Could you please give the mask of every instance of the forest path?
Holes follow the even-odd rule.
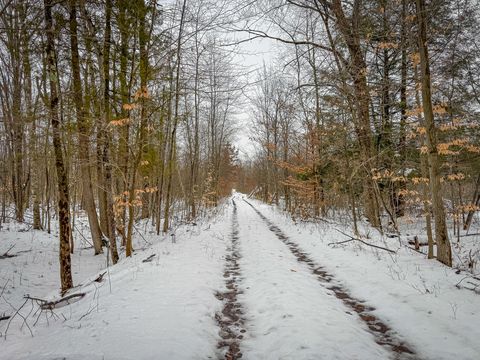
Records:
[[[38,312],[25,319],[19,316],[11,323],[6,340],[1,340],[0,359],[45,360],[64,358],[71,360],[132,359],[284,359],[349,359],[416,359],[467,360],[478,359],[480,306],[478,295],[469,290],[458,289],[456,285],[464,276],[402,248],[395,256],[356,246],[330,247],[328,243],[340,240],[338,233],[328,225],[296,221],[279,209],[235,193],[210,214],[191,224],[183,224],[170,233],[158,237],[153,226],[142,225],[144,232],[137,238],[135,255],[111,267],[101,283],[93,281],[104,271],[105,257],[94,256],[91,251],[78,248],[73,257],[74,273],[78,286],[74,291],[87,294],[80,301],[55,310],[56,315]],[[58,299],[58,237],[39,231],[25,231],[23,225],[0,232],[2,254],[14,245],[18,256],[1,260],[0,285],[6,288],[0,300],[0,315],[23,303],[24,294],[51,300]],[[369,241],[384,244],[382,239],[371,236]],[[23,317],[37,306],[22,309]],[[6,322],[2,322],[0,332],[4,334]],[[34,338],[23,322],[30,324]]]
[[[226,349],[222,357],[229,360],[238,359],[242,357],[239,344],[245,333],[243,313],[241,303],[238,302],[238,295],[242,292],[239,289],[239,280],[241,275],[239,263],[241,256],[239,252],[239,238],[237,208],[235,201],[232,200],[233,208],[231,231],[231,242],[227,248],[227,253],[225,257],[225,267],[223,275],[225,279],[226,291],[222,292],[216,292],[215,297],[223,302],[223,307],[221,311],[216,313],[215,319],[220,329],[220,340],[216,346],[220,349]]]
[[[417,358],[409,346],[398,339],[395,332],[373,314],[373,308],[352,297],[346,289],[305,253],[286,235],[251,204],[239,195],[233,198],[238,210],[238,235],[240,239],[239,252],[243,255],[238,261],[242,270],[241,287],[238,298],[245,308],[245,327],[247,335],[240,346],[246,359],[288,359],[292,358],[303,359],[413,359]]]

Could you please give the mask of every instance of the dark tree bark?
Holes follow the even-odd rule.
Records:
[[[338,28],[347,46],[350,57],[350,66],[349,70],[353,81],[353,91],[355,96],[356,108],[356,130],[361,151],[364,168],[364,187],[366,215],[373,227],[381,228],[380,216],[377,201],[375,194],[375,186],[369,170],[369,165],[372,160],[373,155],[372,142],[372,135],[370,125],[370,114],[369,110],[370,98],[367,80],[367,67],[360,40],[360,30],[359,26],[361,18],[360,10],[361,6],[361,0],[355,0],[353,4],[353,11],[350,19],[346,17],[340,0],[334,0],[331,5],[332,12],[334,13]]]
[[[113,210],[112,181],[112,166],[110,162],[110,134],[107,132],[104,136],[104,145],[102,157],[102,161],[104,168],[104,187],[106,190],[106,216],[108,233],[112,263],[116,264],[119,258],[117,248],[115,230],[115,219]],[[105,7],[105,30],[103,52],[103,73],[104,87],[103,91],[104,109],[104,114],[105,126],[109,125],[111,117],[110,96],[109,97],[110,87],[110,54],[111,32],[111,24],[112,0],[106,0]]]
[[[60,246],[59,256],[60,262],[61,290],[64,292],[73,286],[71,270],[70,245],[70,237],[71,233],[70,224],[70,218],[68,180],[63,155],[63,147],[61,135],[61,126],[59,121],[58,108],[58,104],[59,100],[57,91],[58,81],[58,75],[56,67],[54,38],[55,30],[53,25],[52,14],[53,0],[44,0],[44,12],[46,32],[46,44],[47,72],[49,80],[50,94],[50,102],[49,106],[55,156],[55,164],[57,173],[58,193],[58,206]]]
[[[403,175],[406,165],[406,137],[407,115],[407,69],[408,65],[407,60],[407,51],[408,47],[407,40],[407,0],[402,0],[401,31],[401,71],[400,94],[400,110],[401,114],[400,123],[399,144],[398,145],[399,149],[402,173]],[[405,200],[403,195],[399,194],[400,190],[406,190],[406,182],[401,182],[399,187],[396,190],[396,204],[395,208],[397,217],[405,216]]]
[[[440,160],[437,148],[437,130],[435,125],[434,118],[431,94],[431,84],[429,58],[427,42],[426,10],[424,0],[416,0],[416,7],[418,31],[418,45],[420,57],[422,92],[422,100],[428,152],[430,187],[432,202],[432,208],[434,216],[435,230],[435,238],[437,245],[437,260],[448,266],[452,266],[452,259],[451,248],[447,230],[445,212],[442,195],[440,168]]]
[[[128,0],[122,0],[117,3],[118,9],[117,23],[120,35],[120,52],[119,56],[120,70],[118,74],[120,100],[122,105],[126,104],[130,104],[130,90],[127,79],[128,57],[129,56],[128,45],[130,36],[129,30],[131,26],[131,19],[127,19],[127,12]],[[121,192],[124,193],[129,190],[129,163],[130,157],[129,152],[130,130],[130,123],[128,122],[119,129],[119,168],[122,176],[121,183]],[[126,208],[122,207],[120,214],[120,218],[119,231],[122,235],[122,246],[126,246]],[[130,115],[130,111],[121,106],[121,118],[128,118]]]
[[[480,206],[480,174],[479,174],[476,181],[475,185],[475,189],[473,197],[472,204],[476,206]],[[466,220],[464,224],[463,229],[466,231],[468,231],[472,222],[475,211],[476,210],[469,210],[467,216]]]

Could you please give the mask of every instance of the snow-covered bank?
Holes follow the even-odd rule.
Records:
[[[153,245],[144,251],[137,250],[131,259],[126,259],[110,269],[101,283],[92,282],[100,271],[97,260],[90,252],[80,256],[91,259],[79,264],[77,257],[72,260],[74,268],[82,268],[91,280],[82,281],[84,285],[72,291],[88,293],[83,299],[69,306],[55,310],[55,319],[49,311],[41,315],[37,324],[33,327],[36,317],[31,317],[27,320],[35,336],[23,325],[21,317],[16,317],[10,326],[6,340],[0,339],[0,359],[184,359],[215,358],[217,350],[218,332],[213,316],[222,304],[214,297],[215,291],[225,288],[222,277],[225,247],[228,240],[230,209],[225,209],[216,218],[193,225],[181,226],[173,236],[158,237],[148,233],[142,236]],[[39,240],[50,251],[57,254],[58,240],[52,237],[29,232],[2,231],[2,250],[10,241],[17,242],[19,234],[26,234],[33,258],[28,258],[24,255],[2,261],[2,280],[12,276],[19,283],[19,272],[23,273],[22,288],[15,288],[9,296],[11,301],[15,297],[21,302],[25,292],[45,299],[49,291],[52,298],[58,293],[58,258],[43,259],[44,250],[39,255]],[[152,262],[142,262],[147,258],[155,253]],[[22,310],[24,316],[30,311],[30,305]],[[6,325],[4,320],[0,330],[4,333]],[[7,266],[6,261],[16,261]]]
[[[3,225],[0,235],[0,254],[7,252],[11,257],[0,259],[0,292],[2,296],[0,300],[0,315],[10,315],[23,303],[25,294],[29,294],[34,297],[42,297],[50,293],[58,292],[60,285],[60,280],[58,258],[58,237],[54,230],[51,234],[37,230],[31,230],[29,225],[12,222]],[[85,248],[86,243],[79,241],[72,256],[72,275],[75,286],[87,278],[102,270],[106,267],[106,259],[105,255],[93,256],[92,248]],[[4,320],[0,324],[0,332],[4,333]]]
[[[456,284],[469,275],[464,273],[456,274],[454,269],[450,269],[435,261],[425,259],[422,255],[403,247],[399,248],[398,239],[391,239],[393,249],[398,250],[396,256],[391,254],[353,242],[341,246],[331,247],[328,243],[346,240],[344,236],[327,224],[296,223],[281,211],[257,201],[253,201],[254,205],[276,224],[294,241],[314,259],[324,266],[349,289],[354,296],[365,300],[376,308],[375,313],[390,326],[404,336],[409,343],[414,345],[420,356],[430,359],[457,359],[474,360],[480,358],[480,327],[480,296],[469,290],[456,288]],[[378,239],[372,239],[373,242],[384,243]]]

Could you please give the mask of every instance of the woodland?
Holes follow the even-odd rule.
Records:
[[[476,0],[164,0],[0,0],[0,242],[9,243],[0,263],[7,262],[14,246],[12,226],[21,226],[26,233],[47,234],[55,240],[58,274],[57,286],[65,296],[74,287],[75,251],[85,245],[89,255],[105,259],[104,269],[113,268],[144,250],[139,239],[178,239],[178,227],[202,224],[232,200],[234,216],[250,209],[239,206],[240,199],[273,207],[295,224],[343,224],[339,239],[327,239],[337,245],[356,244],[382,252],[394,251],[382,239],[397,239],[412,251],[409,256],[428,261],[438,272],[454,270],[474,281],[472,296],[479,293],[480,225],[480,1]],[[225,359],[236,359],[240,351],[230,343]]]

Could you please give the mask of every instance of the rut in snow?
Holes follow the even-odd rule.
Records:
[[[418,359],[411,347],[397,337],[395,331],[393,330],[372,313],[376,309],[363,303],[364,301],[354,298],[345,288],[336,281],[334,286],[334,277],[323,268],[314,262],[297,244],[293,242],[274,224],[249,202],[244,200],[259,216],[268,226],[269,228],[276,236],[280,240],[286,245],[299,262],[305,263],[318,280],[328,289],[349,308],[358,314],[359,318],[367,325],[371,332],[375,337],[376,342],[380,345],[388,348],[394,353],[396,359]]]
[[[215,296],[221,301],[223,301],[223,307],[222,312],[215,315],[215,318],[220,329],[220,333],[221,339],[216,346],[220,349],[226,349],[224,355],[224,359],[229,360],[239,359],[243,356],[240,350],[240,342],[243,338],[245,331],[243,314],[240,303],[238,302],[237,297],[241,292],[238,288],[238,284],[240,273],[239,260],[241,256],[239,252],[239,235],[236,203],[232,199],[233,207],[231,244],[227,250],[226,263],[224,273],[227,291],[223,292],[217,292]]]

